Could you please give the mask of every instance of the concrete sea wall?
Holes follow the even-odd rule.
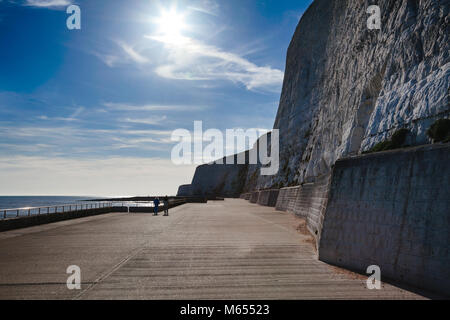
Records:
[[[258,200],[259,196],[259,191],[254,191],[256,192],[252,192],[249,200],[250,200],[251,203],[255,203],[256,204]]]
[[[428,289],[450,295],[450,169],[450,143],[381,153],[337,161],[334,168],[319,248],[319,260],[365,273],[368,266],[379,265],[382,277],[400,281],[421,288]]]
[[[269,190],[263,190],[259,192],[258,202],[257,203],[264,206],[275,207],[278,199],[279,191],[278,189],[273,189]]]
[[[327,175],[316,178],[314,182],[304,184],[300,186],[279,189],[280,191],[276,205],[276,209],[282,211],[287,211],[305,219],[307,223],[307,227],[316,239],[316,245],[319,242],[322,229],[322,224],[324,212],[325,212],[330,179],[330,175]]]
[[[276,209],[282,211],[286,211],[293,212],[295,206],[295,202],[296,200],[301,187],[297,186],[295,187],[284,188],[280,189],[280,190],[276,205]]]
[[[305,219],[309,230],[315,238],[320,260],[363,273],[372,265],[378,265],[381,269],[382,279],[390,279],[450,296],[450,165],[450,143],[403,149],[348,158],[337,161],[331,174],[318,177],[313,182],[294,187],[280,189],[276,201],[276,209],[292,213]],[[267,205],[268,191],[256,191],[244,194],[243,198],[262,205]]]
[[[86,217],[117,212],[144,213],[153,213],[153,207],[113,206],[112,207],[98,208],[52,213],[1,219],[0,222],[0,232],[46,224],[62,221],[76,219]],[[169,199],[169,208],[173,208],[188,203],[205,203],[208,201],[203,197],[187,197],[185,198],[181,198]],[[163,211],[163,207],[161,204],[159,211]]]

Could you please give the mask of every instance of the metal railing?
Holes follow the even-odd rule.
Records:
[[[70,204],[61,204],[49,206],[37,207],[29,207],[6,209],[0,209],[0,219],[23,217],[36,215],[40,215],[71,212],[91,210],[96,209],[111,208],[117,206],[117,203],[107,202],[92,202],[94,203]]]
[[[4,219],[26,217],[38,215],[42,215],[60,213],[66,213],[99,209],[126,208],[129,213],[131,208],[150,207],[154,207],[153,202],[151,201],[133,201],[131,202],[94,202],[73,204],[45,206],[39,207],[29,207],[6,209],[0,209],[0,220]],[[169,208],[181,204],[186,203],[186,199],[169,199]],[[159,206],[162,207],[165,205],[161,202]]]

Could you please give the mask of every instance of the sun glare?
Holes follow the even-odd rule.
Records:
[[[184,19],[184,15],[179,13],[176,10],[173,9],[169,10],[162,10],[160,17],[155,20],[158,26],[159,33],[164,36],[170,38],[176,38],[182,36],[182,31],[187,28]]]

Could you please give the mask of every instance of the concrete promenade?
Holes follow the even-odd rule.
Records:
[[[304,230],[304,221],[287,213],[249,203],[244,200],[227,200],[204,204],[188,204],[172,209],[169,217],[158,216],[142,213],[114,213],[72,220],[0,233],[0,299],[406,299],[421,299],[420,295],[386,284],[379,290],[368,290],[365,285],[365,277],[318,261],[311,237]],[[68,290],[66,286],[66,268],[71,265],[77,265],[81,268],[82,290]]]

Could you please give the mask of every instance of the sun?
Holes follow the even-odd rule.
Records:
[[[168,38],[174,38],[181,37],[183,32],[187,27],[185,21],[185,15],[177,12],[175,9],[165,10],[163,9],[159,17],[155,21],[158,26],[158,32],[162,35]]]

